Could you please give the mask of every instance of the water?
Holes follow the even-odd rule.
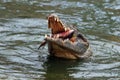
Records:
[[[120,80],[120,25],[120,1],[118,0],[60,0],[62,1],[56,0],[1,0],[0,3],[0,80],[89,80]],[[55,59],[50,59],[46,56],[48,56],[47,46],[39,50],[37,50],[38,46],[39,46],[40,42],[42,42],[44,38],[44,34],[49,34],[50,32],[48,28],[47,30],[47,18],[46,18],[50,13],[55,13],[67,24],[76,26],[88,39],[90,42],[93,52],[93,56],[89,59],[82,61],[67,60]]]

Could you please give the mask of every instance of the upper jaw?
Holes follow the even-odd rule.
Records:
[[[56,14],[52,14],[48,16],[48,20],[53,21],[59,22],[60,20]]]
[[[56,14],[52,14],[48,16],[48,28],[52,28],[51,29],[52,34],[56,34],[62,32],[66,31],[65,30],[65,27],[61,20],[59,18]]]

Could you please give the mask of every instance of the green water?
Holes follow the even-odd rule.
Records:
[[[0,80],[120,80],[120,0],[0,0]],[[48,55],[47,46],[38,50],[37,49],[40,43],[44,39],[44,35],[50,33],[49,29],[47,29],[47,16],[52,13],[55,13],[67,24],[75,26],[86,36],[89,41],[92,48],[93,54],[93,56],[89,59],[82,61],[66,60],[56,59],[52,59],[48,58]]]

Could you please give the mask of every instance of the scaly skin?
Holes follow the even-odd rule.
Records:
[[[58,58],[74,59],[89,58],[87,57],[91,56],[92,53],[90,48],[89,43],[85,37],[80,33],[77,31],[73,29],[67,28],[58,17],[56,14],[50,14],[52,15],[48,16],[48,28],[51,28],[51,32],[52,36],[48,36],[50,35],[45,36],[45,42],[43,42],[40,46],[40,47],[46,44],[47,42],[48,44],[48,49],[51,56],[60,57]]]

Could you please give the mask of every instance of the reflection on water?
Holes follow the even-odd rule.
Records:
[[[58,80],[56,79],[65,80],[77,80],[81,79],[98,80],[119,80],[120,78],[120,25],[119,27],[120,19],[120,1],[118,0],[88,0],[90,1],[82,0],[60,0],[62,1],[56,0],[1,0],[0,3],[0,79],[3,80],[14,80],[18,79],[23,80]],[[65,60],[50,58],[47,57],[48,55],[47,47],[42,48],[38,51],[37,49],[40,43],[44,38],[44,34],[49,34],[50,31],[47,28],[47,21],[46,16],[47,16],[51,13],[56,13],[65,23],[76,26],[82,33],[84,33],[90,42],[93,50],[93,55],[91,58],[84,61]]]
[[[45,80],[49,80],[47,79],[51,80],[55,79],[55,80],[59,79],[62,80],[66,79],[71,80],[72,78],[69,74],[70,72],[71,74],[71,72],[70,68],[74,67],[80,64],[78,61],[70,60],[71,61],[67,60],[63,60],[59,59],[49,58],[44,64],[43,66],[45,67],[46,73],[44,76],[45,76]]]

